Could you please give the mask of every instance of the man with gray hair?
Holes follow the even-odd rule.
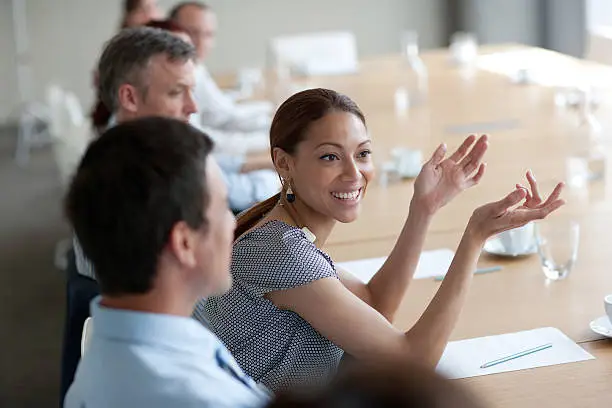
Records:
[[[142,28],[124,30],[110,40],[103,51],[98,68],[99,73],[98,92],[103,102],[115,116],[117,123],[146,116],[164,116],[189,121],[191,115],[198,110],[192,94],[195,85],[194,68],[195,51],[193,47],[172,33],[158,29]]]
[[[106,46],[99,61],[99,94],[102,100],[113,112],[116,123],[149,116],[160,116],[173,118],[189,122],[191,115],[198,111],[193,95],[195,84],[195,51],[193,47],[172,33],[158,29],[142,27],[133,29],[124,30],[111,39]],[[228,200],[231,209],[238,209],[237,204],[245,204],[245,200],[251,205],[258,201],[252,197],[258,195],[259,170],[268,168],[270,160],[268,156],[251,156],[237,164],[236,158],[222,154],[215,154],[228,190]],[[92,265],[84,256],[76,238],[75,241],[75,253],[78,272],[90,278],[95,277]]]
[[[184,41],[175,33],[145,27],[126,30],[116,35],[107,45],[99,61],[99,75],[98,92],[103,102],[113,114],[111,124],[145,116],[164,116],[188,121],[196,127],[203,131],[196,113],[199,109],[195,101],[197,54],[194,47]],[[277,193],[280,188],[277,174],[273,170],[268,151],[264,153],[241,155],[227,154],[215,152],[215,157],[222,170],[228,191],[228,200],[231,210],[239,212]]]

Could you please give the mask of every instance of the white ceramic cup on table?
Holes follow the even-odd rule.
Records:
[[[504,251],[510,254],[524,254],[530,251],[533,247],[535,242],[534,229],[534,223],[529,223],[521,227],[502,232],[497,236],[504,249]]]
[[[611,323],[612,325],[612,294],[608,295],[604,298],[604,305],[607,316]]]

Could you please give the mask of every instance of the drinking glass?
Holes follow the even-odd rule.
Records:
[[[450,47],[449,47],[452,59],[456,64],[463,65],[471,64],[476,58],[478,54],[478,45],[476,37],[473,33],[465,32],[456,32],[451,36]]]
[[[577,259],[580,229],[578,222],[572,221],[544,220],[536,223],[535,233],[538,252],[543,272],[547,279],[554,281],[564,279],[569,275]]]
[[[412,31],[404,31],[401,38],[402,50],[402,56],[401,73],[398,79],[399,82],[394,95],[394,103],[397,113],[401,114],[409,108],[422,104],[426,100],[428,91],[428,76],[427,67],[419,55],[418,32]]]
[[[402,52],[405,59],[409,60],[409,61],[419,57],[418,32],[411,30],[402,32],[401,40]]]
[[[579,110],[579,125],[586,127],[593,133],[598,133],[602,130],[602,126],[595,116],[593,111],[596,104],[596,97],[595,92],[592,87],[584,87],[580,89]]]

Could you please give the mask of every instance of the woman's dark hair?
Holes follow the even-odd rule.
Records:
[[[371,365],[355,366],[343,373],[324,390],[317,393],[281,393],[267,408],[343,408],[347,407],[356,408],[483,408],[482,404],[460,385],[443,378],[429,369],[411,364],[400,364],[396,362],[385,366],[381,365]]]
[[[111,109],[104,104],[99,96],[98,96],[91,114],[92,123],[94,128],[99,132],[104,130],[108,124],[112,115]],[[157,28],[176,33],[183,33],[187,34],[180,26],[171,20],[153,20],[144,25],[146,27]],[[126,1],[126,8],[128,3],[132,4],[139,3],[135,1]]]
[[[320,119],[329,113],[336,111],[351,113],[359,118],[366,125],[365,116],[355,102],[347,96],[328,89],[317,88],[303,91],[295,94],[285,101],[278,109],[272,121],[270,132],[270,138],[271,156],[275,148],[279,148],[290,154],[294,154],[299,144],[305,139],[307,131],[312,123]],[[236,239],[251,228],[274,207],[280,198],[282,192],[256,205],[239,216],[235,235]]]

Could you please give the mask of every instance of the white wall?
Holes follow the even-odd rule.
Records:
[[[590,28],[603,25],[608,26],[612,26],[612,1],[608,0],[587,0],[587,27]]]
[[[401,30],[410,28],[419,30],[424,48],[443,45],[444,0],[311,0],[306,2],[295,0],[208,0],[209,4],[217,11],[220,23],[218,48],[208,61],[212,71],[232,70],[244,66],[259,66],[264,64],[266,40],[275,35],[332,29],[350,29],[357,35],[360,55],[370,55],[398,51]],[[54,82],[75,92],[88,108],[93,99],[91,84],[93,69],[102,44],[117,30],[120,0],[25,0],[27,4],[28,28],[36,94],[38,98],[42,97],[46,84]],[[0,122],[4,121],[17,100],[13,56],[10,0],[0,0]],[[160,4],[167,10],[177,1],[171,0],[160,0]]]
[[[491,43],[516,42],[532,45],[540,45],[540,37],[539,2],[534,0],[463,0],[462,18],[466,27],[477,34],[479,42],[484,44]]]
[[[18,102],[17,94],[14,49],[13,40],[12,11],[8,4],[8,0],[0,0],[0,123],[9,114],[12,106]]]
[[[546,0],[544,21],[545,23],[545,47],[574,56],[583,58],[587,39],[588,19],[588,4],[583,0]],[[609,7],[608,17],[612,25],[612,1],[606,0]]]

